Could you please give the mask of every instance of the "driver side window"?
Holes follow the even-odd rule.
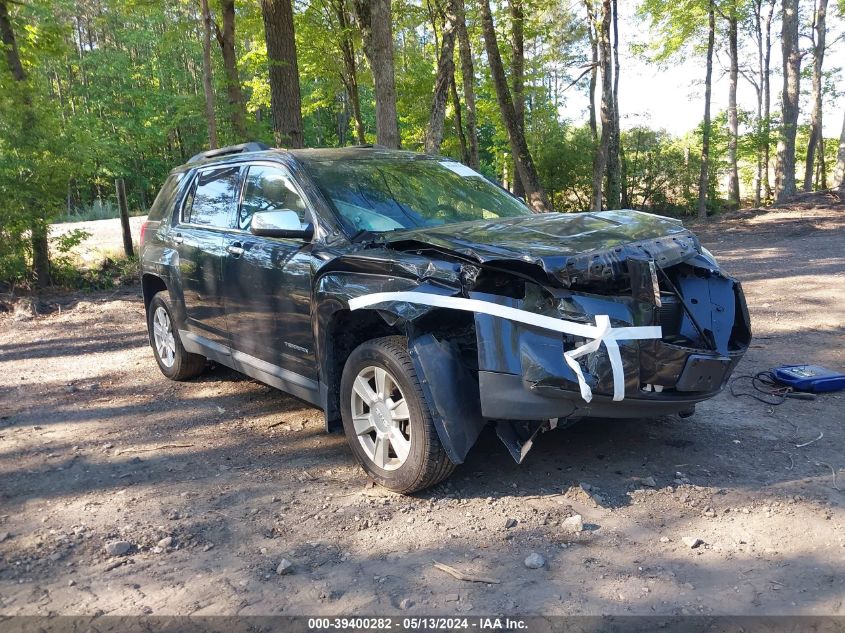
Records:
[[[250,229],[253,213],[268,211],[291,210],[296,212],[302,225],[308,224],[307,209],[304,201],[297,191],[288,173],[284,170],[277,167],[258,165],[254,165],[249,168],[245,182],[243,196],[238,215],[237,228],[245,231]]]

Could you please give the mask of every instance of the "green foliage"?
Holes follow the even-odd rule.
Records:
[[[27,81],[15,82],[4,59],[0,58],[0,281],[17,284],[30,280],[32,230],[44,232],[50,222],[115,217],[114,178],[125,178],[131,213],[145,212],[169,170],[208,146],[202,82],[202,33],[198,3],[193,0],[27,0],[8,4]],[[566,100],[577,90],[586,90],[587,77],[570,89],[569,82],[580,73],[590,54],[584,5],[553,0],[524,0],[526,136],[542,181],[555,210],[576,211],[590,207],[594,142],[588,126],[563,119]],[[293,4],[306,146],[339,146],[358,142],[344,78],[341,42],[347,36],[354,47],[362,117],[368,142],[375,140],[374,90],[360,32],[353,19],[344,32],[335,10],[337,0],[298,0]],[[678,140],[660,130],[637,127],[623,132],[626,203],[664,213],[688,213],[696,206],[701,130]],[[396,82],[403,148],[421,150],[429,117],[443,26],[438,7],[443,0],[392,0]],[[236,1],[236,56],[247,116],[248,140],[237,136],[231,123],[221,52],[215,39],[212,52],[213,85],[217,96],[216,120],[221,144],[255,140],[272,143],[267,57],[260,3]],[[491,178],[512,180],[513,165],[481,38],[477,3],[467,0],[467,24],[474,55],[475,77],[462,77],[456,48],[455,83],[466,123],[463,82],[472,81],[476,96],[480,170]],[[636,13],[652,32],[644,53],[656,63],[699,53],[707,30],[707,0],[641,0]],[[742,112],[743,135],[739,146],[743,183],[750,184],[761,139],[753,116]],[[70,270],[76,265],[61,243],[54,244],[56,281],[72,285],[106,283]],[[723,115],[714,120],[710,199],[716,201],[726,142]],[[501,52],[508,73],[512,54],[510,10],[507,2],[492,2]],[[461,159],[456,106],[449,95],[441,154]],[[748,2],[717,0],[719,11],[735,9],[746,25]],[[211,0],[213,19],[221,26],[220,4]],[[837,98],[837,88],[828,77],[826,98]],[[835,142],[827,142],[826,155],[835,152]]]
[[[708,24],[708,0],[644,0],[637,8],[637,15],[643,20],[648,22],[652,36],[648,45],[640,49],[655,61],[661,63],[667,62],[670,58],[696,51],[702,47],[702,41],[706,39]]]
[[[124,257],[114,258],[106,257],[95,268],[87,268],[79,266],[69,254],[67,257],[60,257],[54,258],[53,267],[54,284],[64,288],[78,290],[107,290],[121,286],[131,285],[137,283],[140,276],[140,269],[137,257],[128,258]]]
[[[545,127],[536,126],[532,128],[532,135],[535,147],[534,158],[541,177],[546,187],[547,194],[554,209],[558,211],[581,211],[589,209],[592,192],[592,159],[594,143],[588,126],[575,127],[557,122],[554,118],[548,117]]]
[[[77,256],[78,248],[83,242],[91,237],[91,233],[81,229],[74,229],[51,238],[51,249],[53,253],[51,261],[51,272],[54,284],[68,289],[95,290],[111,289],[118,286],[136,283],[140,275],[139,263],[137,257],[106,257],[93,267],[83,266]]]
[[[700,163],[696,151],[683,141],[674,138],[664,130],[654,130],[644,127],[637,127],[622,133],[622,141],[624,149],[625,193],[631,207],[655,212],[677,214],[692,213],[697,201],[697,189],[696,185]]]

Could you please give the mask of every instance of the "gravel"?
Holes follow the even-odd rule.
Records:
[[[687,536],[682,538],[682,542],[691,549],[695,549],[699,547],[704,544],[704,541],[697,537]]]
[[[546,560],[540,553],[534,552],[527,556],[524,560],[524,564],[527,568],[532,569],[538,569],[543,568],[546,564]]]
[[[113,541],[105,545],[104,549],[107,554],[111,556],[121,556],[126,554],[132,549],[132,544],[127,541]]]
[[[279,575],[286,575],[294,573],[294,566],[292,562],[285,558],[283,558],[278,565],[275,572]]]

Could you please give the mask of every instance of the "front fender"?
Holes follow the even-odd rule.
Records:
[[[409,351],[439,438],[450,459],[455,463],[462,463],[485,423],[481,411],[477,372],[463,361],[458,345],[449,333],[457,321],[453,313],[442,311],[443,319],[438,319],[437,309],[429,306],[397,302],[374,309],[351,310],[349,304],[352,299],[381,292],[416,291],[454,296],[460,289],[438,283],[388,275],[346,271],[333,271],[320,276],[315,284],[314,303],[314,333],[319,356],[323,403],[328,427],[336,426],[340,418],[338,387],[344,363],[354,347],[365,340],[398,332],[408,338]]]

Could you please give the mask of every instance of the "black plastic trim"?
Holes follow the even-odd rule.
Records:
[[[311,404],[319,407],[323,406],[319,382],[265,361],[215,342],[189,331],[179,330],[180,337],[183,345],[188,352],[202,355],[209,359],[224,365],[299,398]]]
[[[539,420],[574,417],[627,418],[650,418],[690,411],[697,403],[712,397],[716,392],[679,396],[663,393],[653,393],[641,398],[627,397],[620,401],[614,401],[611,396],[594,394],[591,403],[584,402],[580,392],[566,390],[555,387],[533,387],[525,384],[520,375],[483,371],[479,371],[482,414],[489,419],[524,420]]]

